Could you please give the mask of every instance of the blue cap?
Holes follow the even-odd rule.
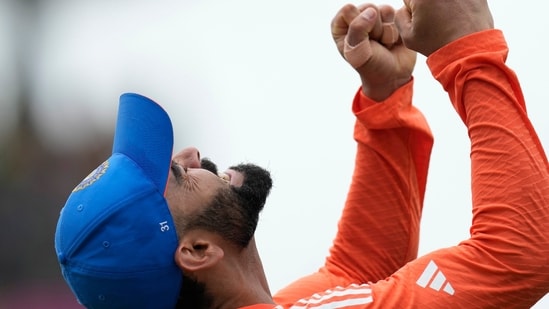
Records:
[[[159,105],[147,98],[136,94],[123,94],[120,98],[112,155],[91,173],[73,190],[60,214],[55,235],[55,247],[63,276],[80,303],[89,308],[175,308],[182,282],[182,273],[175,263],[174,256],[178,243],[176,231],[164,194],[169,173],[173,148],[173,130],[169,116]]]

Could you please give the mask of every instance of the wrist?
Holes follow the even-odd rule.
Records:
[[[396,91],[409,82],[412,78],[411,75],[410,77],[398,79],[389,82],[381,83],[372,83],[368,81],[362,80],[362,86],[361,90],[364,95],[374,101],[379,102],[383,101],[389,97]]]

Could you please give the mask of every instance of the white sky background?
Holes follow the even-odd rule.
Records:
[[[64,152],[80,144],[93,142],[92,138],[84,138],[79,133],[113,129],[119,95],[124,92],[137,92],[153,98],[167,109],[173,119],[176,139],[175,151],[191,144],[198,147],[203,155],[211,158],[222,168],[243,161],[258,163],[271,169],[274,180],[274,187],[257,231],[258,245],[273,292],[295,279],[317,269],[322,263],[336,231],[337,220],[344,202],[352,171],[355,147],[352,134],[354,120],[350,108],[352,99],[360,83],[357,75],[338,54],[330,34],[330,22],[336,11],[348,1],[281,0],[189,1],[51,1],[41,20],[34,78],[35,117],[39,119],[43,137],[54,148]],[[421,231],[420,254],[442,247],[451,246],[468,237],[471,215],[469,184],[469,144],[465,128],[452,108],[446,95],[427,69],[424,57],[419,56],[415,72],[415,104],[423,111],[430,122],[435,138]],[[546,14],[549,3],[528,1],[492,0],[490,4],[497,26],[505,32],[511,50],[508,63],[519,75],[531,118],[545,147],[549,149],[549,100],[546,85],[548,64],[546,54],[549,44],[544,36],[549,24]],[[8,124],[10,90],[0,92],[0,124]],[[9,51],[0,49],[0,66],[10,71]],[[0,88],[11,89],[10,73],[0,78]],[[400,0],[374,1],[401,7]],[[549,308],[549,296],[535,307]],[[0,31],[0,40],[9,40]]]

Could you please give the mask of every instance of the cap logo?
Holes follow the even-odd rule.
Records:
[[[84,179],[79,185],[74,188],[72,192],[76,192],[84,189],[91,185],[96,181],[102,176],[105,174],[109,166],[109,162],[105,161],[93,171],[86,177]]]

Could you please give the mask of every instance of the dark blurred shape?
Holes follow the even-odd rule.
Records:
[[[31,81],[33,69],[33,55],[40,53],[35,48],[34,37],[38,31],[41,10],[49,1],[27,0],[11,0],[11,7],[16,15],[13,35],[15,54],[17,89],[17,119],[15,127],[5,142],[0,145],[0,308],[61,308],[80,308],[61,276],[54,249],[54,234],[59,212],[71,190],[90,172],[109,156],[112,143],[112,135],[95,138],[93,145],[73,152],[64,154],[52,153],[41,141],[32,120]]]
[[[6,298],[6,291],[32,283],[32,288],[24,297],[28,302],[35,298],[42,298],[40,288],[35,282],[42,282],[45,291],[51,290],[53,286],[58,286],[62,279],[55,255],[53,239],[58,215],[69,193],[86,175],[110,155],[112,136],[105,136],[86,148],[76,152],[64,154],[52,153],[41,143],[31,123],[25,120],[28,110],[22,108],[17,126],[5,144],[0,145],[0,225],[2,229],[0,236],[1,251],[0,258],[0,308],[51,308],[48,306],[32,307],[24,306],[20,307],[6,306],[3,302]],[[63,283],[64,290],[68,293],[68,288]],[[19,292],[15,295],[20,295],[25,292]],[[55,298],[51,296],[46,299]]]
[[[43,282],[42,284],[38,283],[26,284],[22,286],[11,287],[8,291],[4,291],[4,295],[0,294],[0,308],[5,309],[80,309],[85,308],[78,304],[73,296],[67,289],[65,285],[59,283]]]

